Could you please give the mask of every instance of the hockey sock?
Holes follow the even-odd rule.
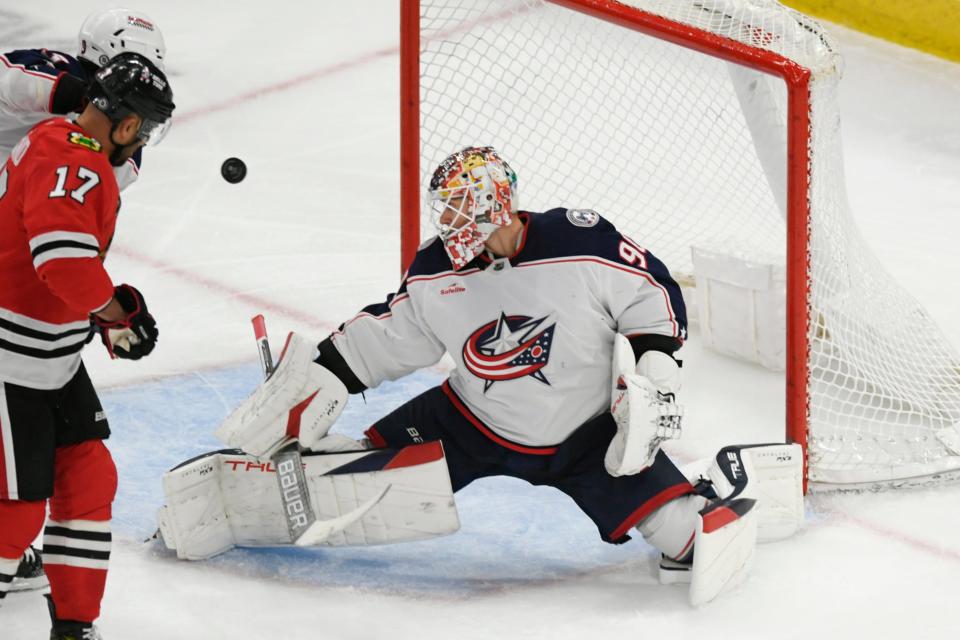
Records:
[[[101,600],[104,592],[111,546],[110,521],[73,520],[69,521],[57,521],[51,520],[46,527],[44,537],[44,563],[51,587],[51,592],[59,619],[91,622],[99,616]]]
[[[5,597],[18,570],[23,553],[40,530],[46,511],[46,502],[41,501],[0,500],[0,602]]]

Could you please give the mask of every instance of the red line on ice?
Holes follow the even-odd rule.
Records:
[[[932,543],[896,530],[838,511],[830,510],[822,513],[828,514],[837,520],[843,522],[847,522],[877,535],[902,543],[916,550],[925,552],[948,560],[960,561],[960,552],[954,551],[940,547]]]
[[[110,253],[122,255],[127,258],[144,264],[197,286],[212,290],[229,298],[249,305],[255,309],[277,313],[310,326],[332,329],[333,325],[328,322],[319,321],[315,316],[298,309],[274,302],[260,296],[254,295],[186,269],[140,254],[131,252],[116,246]]]

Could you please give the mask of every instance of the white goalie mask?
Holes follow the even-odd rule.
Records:
[[[429,197],[432,220],[438,231],[454,269],[459,270],[482,253],[486,241],[494,231],[511,223],[511,214],[517,211],[517,176],[492,147],[468,147],[449,156],[436,169],[430,182]]]
[[[78,57],[100,67],[104,66],[113,57],[124,52],[134,52],[145,56],[162,71],[164,67],[166,48],[162,34],[151,17],[139,11],[123,8],[113,8],[92,12],[81,25],[78,36]]]

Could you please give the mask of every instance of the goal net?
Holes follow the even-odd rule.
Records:
[[[888,276],[863,241],[849,213],[844,182],[837,94],[843,63],[832,40],[815,21],[772,0],[403,0],[401,27],[403,258],[406,265],[422,238],[435,234],[421,200],[433,168],[449,153],[466,146],[491,144],[519,171],[521,208],[537,212],[558,206],[594,208],[660,257],[680,279],[692,272],[691,247],[726,246],[730,251],[771,256],[785,265],[786,438],[806,445],[809,481],[827,486],[860,486],[935,481],[960,470],[960,357],[928,314]]]

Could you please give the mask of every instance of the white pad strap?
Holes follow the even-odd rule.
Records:
[[[311,502],[321,535],[311,535],[311,543],[325,546],[366,545],[423,539],[454,533],[460,526],[443,450],[438,441],[393,450],[383,449],[333,453],[304,453],[302,457]],[[217,452],[186,463],[164,475],[163,482],[166,503],[157,516],[165,544],[183,559],[198,560],[209,558],[235,546],[275,546],[292,544],[272,463],[237,452]],[[352,473],[344,472],[358,466],[374,470]]]
[[[617,425],[617,431],[605,455],[605,467],[612,476],[636,474],[651,465],[663,440],[681,437],[682,407],[675,403],[675,393],[680,389],[680,373],[678,363],[667,354],[657,351],[647,351],[634,365],[634,353],[627,338],[618,334],[615,339],[613,370],[613,387],[611,395],[611,412]]]
[[[346,387],[333,373],[313,361],[316,351],[315,344],[291,332],[275,372],[249,396],[222,424],[214,435],[229,446],[240,449],[261,459],[266,459],[280,449],[294,442],[298,442],[308,448],[325,436],[346,405],[348,394]]]

